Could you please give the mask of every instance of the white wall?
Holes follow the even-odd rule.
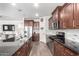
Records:
[[[38,20],[40,20],[40,28],[39,33],[40,31],[40,41],[44,42],[45,44],[46,42],[46,31],[48,27],[47,25],[48,25],[47,19],[48,20],[50,16],[44,16],[46,17],[42,17]],[[43,22],[41,22],[41,18],[43,18]],[[42,28],[43,26],[43,29],[41,29]]]

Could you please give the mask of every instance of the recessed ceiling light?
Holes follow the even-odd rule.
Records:
[[[34,15],[37,17],[40,15],[37,13]]]
[[[15,6],[17,4],[15,3],[11,3],[11,5]]]
[[[39,7],[39,4],[38,3],[34,3],[35,8],[36,7]]]

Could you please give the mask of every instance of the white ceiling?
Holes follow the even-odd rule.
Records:
[[[9,3],[0,3],[0,15],[4,16],[2,15],[6,16],[18,18],[36,18],[35,15],[35,13],[38,13],[40,18],[42,16],[47,16],[51,15],[51,12],[58,6],[60,6],[64,4],[62,3],[40,3],[38,8],[35,8],[33,4],[34,3],[16,3],[16,6],[13,6]]]

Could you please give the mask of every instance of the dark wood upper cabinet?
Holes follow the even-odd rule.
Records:
[[[73,14],[74,10],[74,6],[73,8],[74,4],[65,4],[62,9],[60,15],[61,13],[61,17],[60,22],[62,22],[62,24],[60,24],[60,28],[62,26],[61,30],[62,29],[73,29],[74,28],[73,23],[74,17],[73,19],[74,15],[73,17],[74,13]]]
[[[74,6],[74,20],[75,18],[74,23],[74,27],[78,29],[79,29],[79,3],[75,3]]]
[[[60,25],[59,23],[60,29],[66,28],[65,27],[64,21],[66,20],[64,20],[65,16],[64,10],[63,8],[60,12]]]
[[[32,26],[33,28],[34,25],[34,21],[32,20],[24,20],[24,26]]]
[[[34,30],[39,29],[39,22],[34,22]]]
[[[58,6],[52,13],[53,20],[56,21],[60,20],[60,11],[62,8],[62,6]]]
[[[79,13],[79,3],[66,3],[62,6],[59,6],[53,11],[52,16],[52,21],[53,19],[52,24],[55,20],[56,23],[57,21],[58,29],[79,29],[79,15],[78,17]],[[50,19],[49,21],[51,22]],[[49,24],[49,26],[50,26],[50,25]]]
[[[60,15],[60,11],[62,7],[60,6],[56,7],[56,9],[52,12],[52,16],[49,20],[49,29],[59,29],[61,27],[59,27]]]
[[[51,16],[48,21],[49,27],[49,29],[52,29],[52,24],[53,20]]]

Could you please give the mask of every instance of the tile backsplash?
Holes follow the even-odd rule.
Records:
[[[48,30],[47,29],[46,34],[56,35],[57,32],[65,32],[66,35],[70,35],[69,34],[74,36],[75,35],[79,36],[79,29],[66,29],[62,30]]]

